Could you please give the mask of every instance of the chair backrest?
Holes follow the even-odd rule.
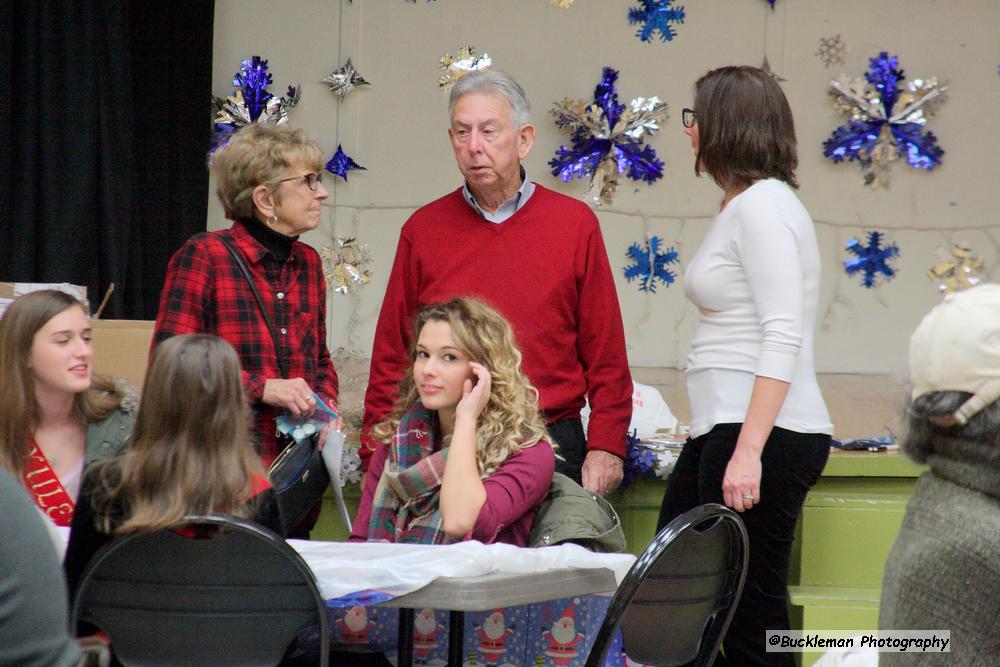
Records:
[[[74,629],[80,621],[90,622],[108,633],[117,658],[125,665],[278,665],[294,635],[309,623],[319,623],[322,665],[328,658],[325,605],[309,566],[283,539],[261,526],[231,517],[213,515],[186,517],[186,522],[198,537],[185,537],[172,530],[130,534],[116,539],[95,554],[81,580],[71,614]]]
[[[661,530],[634,564],[616,591],[587,661],[587,667],[602,665],[615,632],[620,626],[624,651],[634,661],[656,666],[693,664],[710,666],[717,654],[742,592],[747,567],[748,539],[744,524],[732,510],[717,504],[705,504],[682,514]]]

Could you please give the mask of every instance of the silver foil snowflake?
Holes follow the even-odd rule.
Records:
[[[371,85],[368,81],[363,78],[354,66],[349,57],[344,65],[336,69],[322,79],[323,82],[328,84],[332,92],[336,94],[341,102],[351,92],[357,87],[363,85]]]

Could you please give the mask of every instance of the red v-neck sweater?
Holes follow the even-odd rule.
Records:
[[[547,422],[578,416],[587,396],[592,409],[588,430],[588,449],[600,449],[625,457],[625,437],[631,414],[632,385],[627,361],[620,307],[597,218],[586,204],[537,185],[533,195],[512,217],[499,225],[482,219],[465,201],[459,189],[417,210],[403,226],[375,334],[369,383],[365,403],[365,433],[392,409],[398,384],[409,363],[408,351],[414,317],[421,306],[464,295],[476,296],[499,310],[510,322],[523,357],[523,369],[540,394],[540,404]],[[366,437],[362,453],[366,457],[378,443]]]

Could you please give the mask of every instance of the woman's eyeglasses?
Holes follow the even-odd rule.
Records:
[[[281,179],[276,182],[280,184],[284,182],[297,181],[301,180],[307,185],[310,190],[315,191],[317,190],[318,186],[322,181],[322,174],[320,173],[310,172],[303,175]]]
[[[683,127],[688,128],[692,127],[696,120],[696,113],[694,109],[688,108],[682,108],[682,121]]]

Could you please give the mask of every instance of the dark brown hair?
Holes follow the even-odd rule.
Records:
[[[702,76],[695,84],[695,104],[699,145],[695,169],[697,175],[705,171],[723,188],[745,187],[760,179],[776,178],[795,188],[799,187],[794,172],[798,164],[796,139],[792,114],[784,93],[772,76],[759,68],[747,66],[728,66],[713,70]]]

